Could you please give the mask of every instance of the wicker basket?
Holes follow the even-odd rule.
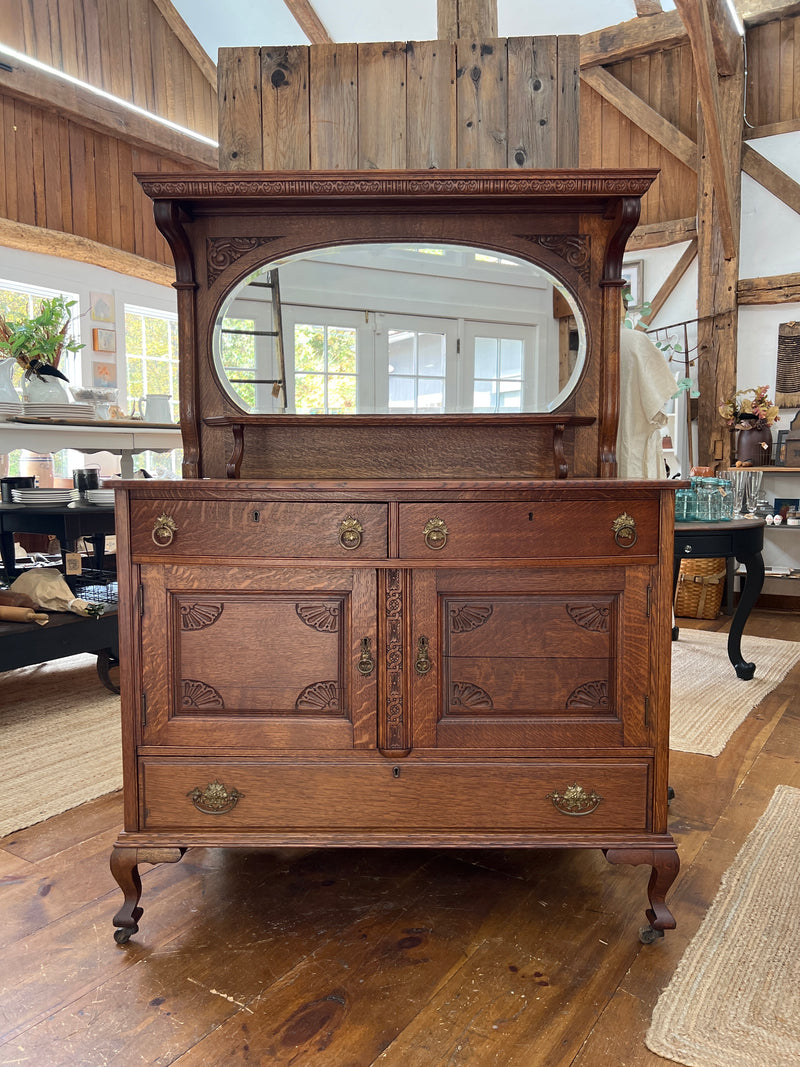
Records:
[[[676,617],[712,620],[719,616],[721,607],[726,575],[726,560],[722,558],[708,558],[706,559],[682,560],[674,600],[674,613]]]

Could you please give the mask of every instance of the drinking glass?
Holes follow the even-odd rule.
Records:
[[[747,509],[748,514],[754,513],[757,506],[760,489],[763,476],[763,472],[759,470],[746,470],[746,487]]]
[[[725,472],[726,476],[732,483],[733,495],[733,518],[741,518],[743,510],[746,486],[747,471],[742,468],[732,468]]]

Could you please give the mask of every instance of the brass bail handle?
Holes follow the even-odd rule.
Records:
[[[426,675],[431,669],[431,663],[429,655],[429,642],[427,636],[420,636],[418,642],[416,659],[414,665],[414,669],[418,675]]]
[[[174,536],[178,528],[174,520],[166,514],[163,514],[155,520],[151,536],[154,543],[160,547],[167,547],[173,542]]]
[[[426,524],[423,530],[423,536],[425,544],[429,549],[437,551],[443,549],[446,545],[449,532],[447,525],[440,517],[433,516]]]
[[[354,516],[347,516],[340,524],[339,528],[338,539],[340,546],[347,550],[356,550],[362,543],[363,526]]]
[[[358,669],[362,676],[367,677],[372,674],[375,665],[372,653],[370,638],[366,637],[361,639],[360,657],[359,655]]]
[[[616,544],[623,548],[630,548],[634,546],[638,539],[638,534],[635,519],[630,515],[623,512],[614,519],[611,526]]]

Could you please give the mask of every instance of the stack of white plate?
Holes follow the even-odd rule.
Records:
[[[86,493],[87,502],[95,505],[112,506],[114,503],[114,489],[88,489]]]
[[[23,504],[27,506],[41,506],[67,504],[79,497],[75,489],[43,488],[34,488],[32,489],[12,489],[12,500],[16,503]]]
[[[68,403],[64,404],[52,403],[36,403],[28,402],[25,406],[25,414],[31,417],[54,418],[95,419],[95,410],[94,405],[86,403]]]
[[[23,406],[21,402],[16,403],[10,402],[0,402],[0,421],[4,421],[23,414]]]

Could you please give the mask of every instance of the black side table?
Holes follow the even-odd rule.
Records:
[[[105,535],[115,533],[114,506],[97,506],[74,503],[37,507],[13,504],[0,504],[0,554],[5,572],[10,579],[18,574],[15,562],[14,533],[45,533],[57,537],[62,547],[62,554],[74,550],[75,542],[83,536],[94,541],[94,567],[102,570]]]
[[[676,589],[681,559],[702,558],[733,557],[745,566],[745,578],[740,598],[732,619],[727,642],[728,656],[739,678],[749,681],[754,676],[755,663],[744,661],[741,652],[741,638],[745,623],[762,589],[764,580],[764,565],[762,555],[765,520],[744,518],[723,522],[679,522],[675,524],[674,545],[673,593]],[[677,639],[678,631],[677,626],[673,631],[673,639]]]

